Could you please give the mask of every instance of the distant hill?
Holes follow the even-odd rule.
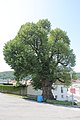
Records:
[[[3,71],[5,72],[0,72],[0,81],[5,80],[10,80],[8,79],[13,80],[15,79],[14,72],[15,71]],[[27,80],[32,79],[30,74],[29,76],[27,76],[24,78],[22,79]]]
[[[2,80],[9,79],[7,80],[11,79],[11,80],[15,79],[14,72],[15,71],[3,71],[5,72],[0,72],[0,80]]]
[[[0,72],[0,80],[10,80],[8,79],[13,80],[15,79],[14,72],[15,71],[3,71],[5,72]],[[32,79],[31,75],[30,75],[28,77],[27,75],[24,79],[23,77],[24,80]],[[76,73],[77,79],[79,79],[80,81],[80,73]]]

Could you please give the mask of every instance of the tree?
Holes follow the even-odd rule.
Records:
[[[57,81],[64,82],[62,83],[68,84],[71,82],[70,79],[70,71],[71,71],[73,66],[75,66],[75,56],[72,49],[70,49],[70,42],[69,37],[68,37],[66,32],[58,28],[57,28],[53,30],[51,28],[51,23],[46,19],[42,19],[44,20],[40,20],[36,23],[27,23],[21,26],[21,27],[15,38],[6,43],[3,52],[5,61],[10,65],[12,69],[14,69],[17,80],[19,80],[26,76],[26,75],[30,74],[32,75],[33,85],[35,89],[42,89],[43,92],[42,93],[43,97],[47,99],[52,99],[54,98],[52,92],[51,93],[52,88],[52,84],[56,82]]]

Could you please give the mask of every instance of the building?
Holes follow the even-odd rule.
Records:
[[[53,84],[54,89],[52,89],[52,92],[54,96],[56,99],[57,100],[62,100],[63,101],[68,99],[67,96],[67,87],[63,84],[58,83],[58,84],[55,85]],[[39,90],[35,90],[31,84],[29,84],[27,88],[27,95],[32,95],[37,96],[38,95],[42,95],[42,90],[37,89]]]
[[[56,100],[60,100],[63,101],[68,100],[67,91],[67,87],[63,84],[57,84],[56,86],[55,84],[55,89],[53,90],[52,91],[53,94],[56,99]]]

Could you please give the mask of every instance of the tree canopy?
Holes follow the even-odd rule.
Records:
[[[50,21],[47,20],[49,19],[44,19],[40,20],[36,23],[29,23],[29,22],[21,26],[20,30],[19,31],[14,39],[9,41],[5,44],[4,51],[3,49],[4,57],[5,61],[9,64],[12,69],[14,69],[17,80],[19,80],[28,75],[28,74],[32,75],[33,85],[36,89],[38,88],[42,89],[44,98],[49,98],[49,99],[53,98],[53,96],[51,92],[52,86],[52,84],[58,81],[62,82],[66,84],[69,84],[71,79],[70,78],[70,71],[72,71],[72,67],[76,66],[75,65],[75,56],[72,49],[70,47],[70,41],[68,35],[67,37],[67,33],[59,28],[53,29],[51,29],[51,25]]]

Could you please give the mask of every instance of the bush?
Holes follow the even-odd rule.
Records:
[[[16,92],[21,90],[21,87],[15,87],[12,85],[5,85],[1,84],[0,87],[0,91],[3,92],[9,92],[7,93],[12,92]]]

